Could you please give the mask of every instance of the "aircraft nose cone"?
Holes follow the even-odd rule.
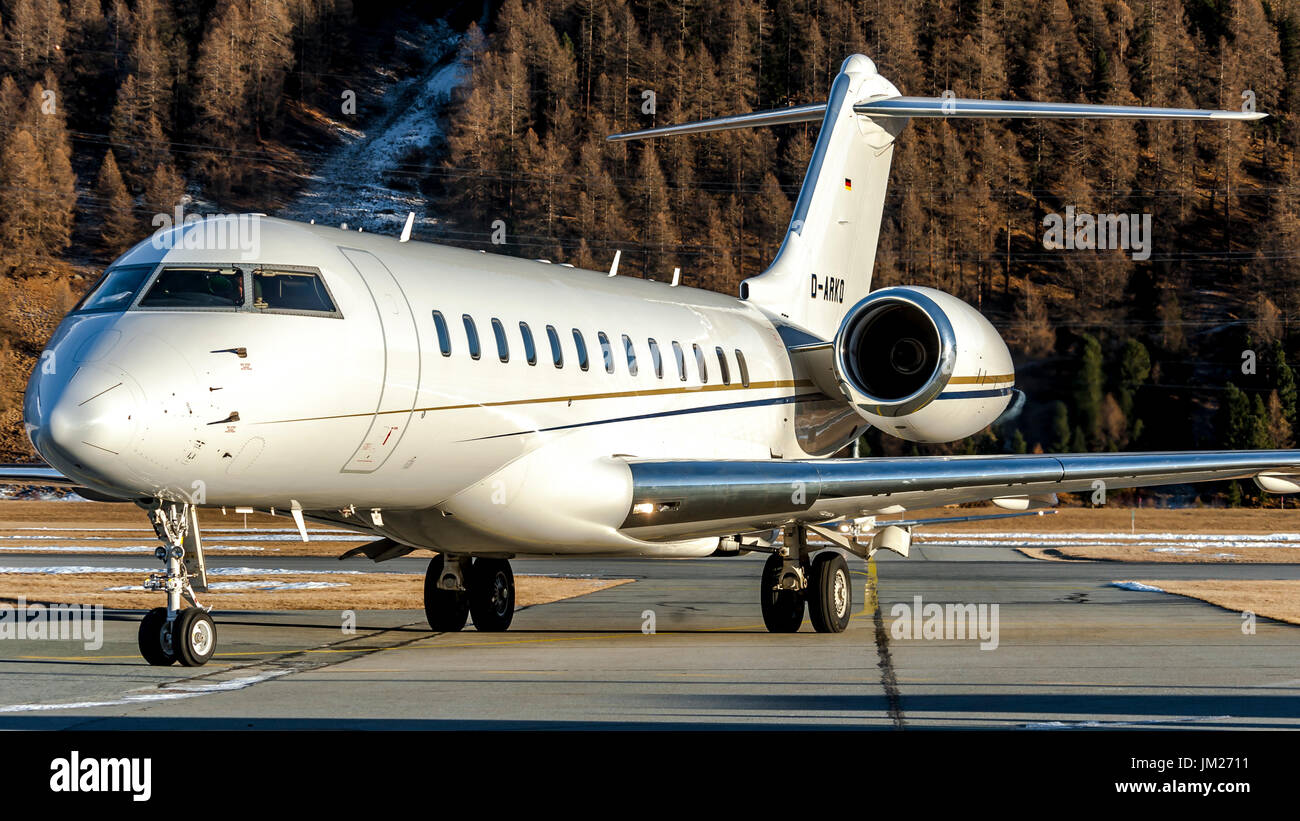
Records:
[[[120,459],[132,441],[137,424],[135,400],[126,375],[116,370],[90,366],[79,370],[49,410],[38,437],[78,467],[91,470],[100,475],[108,475],[106,469]]]

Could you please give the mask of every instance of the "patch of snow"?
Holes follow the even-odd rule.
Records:
[[[1130,591],[1145,592],[1165,592],[1163,589],[1153,586],[1134,581],[1118,581],[1110,583],[1110,586]]]
[[[251,590],[261,592],[276,592],[292,590],[311,590],[346,587],[351,585],[345,582],[286,582],[264,581],[226,581],[211,583],[208,588],[210,592]],[[142,592],[146,589],[140,585],[125,585],[104,588],[104,592]]]
[[[428,67],[422,74],[397,82],[384,92],[381,112],[368,118],[369,125],[363,132],[340,124],[336,131],[345,143],[322,163],[299,198],[276,214],[283,218],[334,225],[346,222],[350,228],[378,232],[397,232],[410,210],[417,213],[417,222],[424,223],[425,201],[417,190],[397,190],[384,183],[386,173],[402,168],[412,154],[428,148],[444,137],[439,118],[454,89],[466,80],[467,68],[457,59],[461,36],[441,20],[433,26],[423,26],[413,34],[423,52],[423,63]]]
[[[103,708],[145,702],[191,698],[207,694],[244,689],[255,684],[289,674],[294,671],[287,669],[273,669],[261,673],[220,682],[205,682],[201,683],[179,682],[162,689],[141,693],[129,694],[121,698],[110,700],[46,704],[32,703],[0,706],[0,713],[45,711],[71,709]]]

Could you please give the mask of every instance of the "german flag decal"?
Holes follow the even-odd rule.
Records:
[[[844,178],[844,186],[845,190],[852,190],[852,182],[850,178]]]

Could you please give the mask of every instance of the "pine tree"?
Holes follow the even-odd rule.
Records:
[[[185,192],[185,183],[169,163],[163,163],[158,165],[146,183],[143,195],[144,204],[158,213],[172,213],[181,200]]]
[[[40,223],[40,241],[48,253],[58,254],[70,245],[76,202],[76,179],[71,164],[72,148],[58,91],[52,74],[47,72],[44,83],[34,83],[21,117],[23,126],[27,128],[41,153],[47,178],[40,187],[43,192]]]
[[[1125,340],[1120,352],[1117,386],[1117,400],[1124,415],[1133,421],[1135,397],[1138,388],[1149,379],[1151,371],[1151,362],[1149,353],[1144,345],[1136,339],[1130,337]]]
[[[136,222],[133,211],[133,201],[127,190],[120,173],[112,149],[105,154],[97,177],[95,191],[104,214],[100,235],[105,248],[111,255],[116,256],[138,239]]]
[[[0,156],[0,179],[5,183],[0,188],[0,247],[3,251],[5,264],[13,266],[27,266],[32,260],[46,256],[43,234],[48,203],[48,172],[40,151],[30,132],[24,129],[17,129],[11,133]]]
[[[1268,447],[1277,448],[1290,448],[1294,446],[1293,426],[1286,418],[1283,404],[1277,391],[1271,391],[1265,413],[1264,434],[1268,442]]]
[[[1072,429],[1070,425],[1068,408],[1063,401],[1055,401],[1052,406],[1052,421],[1053,439],[1050,450],[1055,453],[1065,453],[1070,451],[1071,445]]]
[[[1028,450],[1027,442],[1021,430],[1017,428],[1012,436],[1011,445],[1012,452],[1016,454],[1026,454]]]
[[[1272,360],[1275,391],[1279,399],[1282,412],[1287,424],[1294,426],[1296,421],[1297,399],[1297,386],[1294,372],[1287,360],[1284,345],[1279,341],[1274,343],[1272,350]]]
[[[1223,392],[1216,420],[1216,432],[1221,445],[1228,449],[1246,449],[1254,447],[1256,420],[1250,398],[1234,384],[1229,383]]]
[[[1085,333],[1082,337],[1082,350],[1072,392],[1078,424],[1090,442],[1098,442],[1100,438],[1101,422],[1102,393],[1104,382],[1102,353],[1100,344],[1096,338]]]

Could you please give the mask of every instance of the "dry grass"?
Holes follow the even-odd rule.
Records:
[[[1169,593],[1198,599],[1226,609],[1241,612],[1249,611],[1257,616],[1300,625],[1300,580],[1199,580],[1183,581],[1161,580],[1142,580],[1140,583],[1157,587]]]
[[[422,609],[424,576],[414,574],[363,573],[358,575],[292,574],[269,576],[225,576],[210,578],[209,582],[244,581],[285,583],[304,582],[347,583],[347,587],[308,590],[211,592],[198,595],[199,601],[217,611],[248,610],[374,610]],[[107,608],[146,609],[162,604],[160,593],[144,591],[109,591],[105,589],[141,584],[143,573],[88,573],[62,575],[0,574],[0,601],[14,602],[21,596],[29,602],[100,605]],[[631,582],[631,579],[600,579],[539,576],[516,576],[516,607],[526,607],[573,598]]]

